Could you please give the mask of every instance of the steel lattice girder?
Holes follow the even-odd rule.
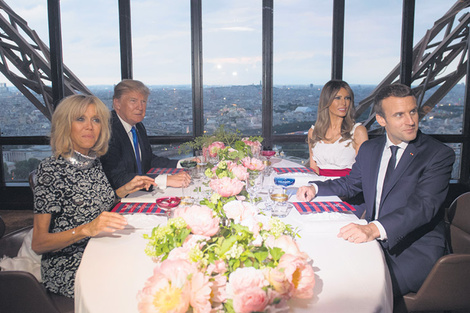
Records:
[[[51,80],[50,51],[48,47],[41,40],[35,31],[30,29],[25,21],[19,16],[2,0],[0,0],[0,9],[4,14],[0,14],[0,70],[7,79],[33,104],[50,120],[53,112]],[[89,90],[68,68],[64,66],[64,82],[65,94],[69,95],[77,93],[88,94],[92,94]],[[42,102],[35,94],[42,96]]]

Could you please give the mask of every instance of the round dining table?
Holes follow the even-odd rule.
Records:
[[[300,237],[296,239],[301,250],[309,254],[315,274],[314,296],[309,299],[290,299],[289,304],[289,312],[349,312],[371,313],[376,312],[392,313],[393,309],[393,300],[390,276],[381,247],[377,241],[358,244],[349,242],[337,237],[340,228],[349,223],[365,224],[366,221],[358,219],[351,211],[302,214],[295,208],[282,221],[298,228]],[[125,229],[112,233],[105,233],[90,239],[76,275],[75,286],[75,313],[131,313],[138,312],[138,303],[137,294],[144,286],[147,279],[152,276],[155,264],[150,257],[145,254],[146,241],[143,234],[149,234],[156,225],[167,222],[167,217],[163,215],[134,213],[125,215],[128,223]],[[291,187],[295,188],[317,179],[322,179],[314,174],[298,173],[286,173],[280,175],[295,178],[296,183]],[[169,188],[162,193],[157,193],[155,197],[174,196],[181,192],[181,188]],[[301,166],[290,161],[280,159],[272,166],[289,168]],[[331,201],[341,201],[336,197],[318,197],[312,201],[320,202]],[[295,194],[288,201],[295,202]]]

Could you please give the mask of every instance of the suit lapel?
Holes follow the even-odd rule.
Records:
[[[382,191],[382,196],[383,202],[393,188],[398,182],[402,176],[407,170],[412,161],[417,157],[419,151],[417,147],[416,141],[414,141],[409,143],[402,156],[390,179],[390,183],[388,184],[387,188]]]

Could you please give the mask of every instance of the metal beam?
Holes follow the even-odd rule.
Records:
[[[133,79],[132,46],[131,19],[131,15],[130,0],[118,0],[119,12],[119,24],[120,42],[121,64],[121,79]]]
[[[345,0],[334,0],[333,5],[333,23],[332,46],[332,61],[331,78],[341,80],[343,79],[343,70],[344,36],[344,30]]]
[[[192,43],[191,47],[192,71],[192,94],[193,116],[193,135],[195,138],[204,134],[204,118],[203,95],[203,65],[202,42],[202,5],[201,0],[191,0],[191,39]]]
[[[262,65],[262,135],[264,138],[263,145],[265,149],[272,149],[273,139],[273,74],[272,70],[273,66],[273,0],[263,0],[262,7]]]
[[[411,86],[412,81],[411,77],[412,73],[413,55],[413,40],[414,26],[415,4],[415,0],[403,0],[402,27],[401,50],[400,82],[408,86]]]

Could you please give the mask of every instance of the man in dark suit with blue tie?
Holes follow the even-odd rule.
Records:
[[[418,109],[415,97],[409,87],[399,84],[394,84],[382,88],[375,97],[376,121],[386,129],[386,135],[363,142],[349,176],[325,182],[318,182],[314,185],[299,188],[297,196],[300,201],[309,201],[317,195],[337,195],[341,197],[349,198],[363,191],[364,203],[358,206],[356,214],[362,216],[369,222],[367,225],[349,224],[340,229],[338,236],[351,242],[358,243],[378,240],[382,247],[389,267],[395,296],[401,296],[411,291],[416,292],[420,287],[436,261],[445,253],[445,234],[442,204],[446,197],[455,155],[452,149],[431,137],[421,133],[418,129]]]
[[[101,157],[103,168],[113,188],[117,189],[131,180],[137,175],[145,175],[151,168],[162,167],[173,168],[177,166],[178,161],[155,155],[152,151],[150,143],[147,136],[146,130],[142,122],[145,116],[148,97],[150,93],[149,89],[141,82],[136,80],[126,79],[115,85],[113,99],[113,106],[111,127],[112,129],[111,138],[107,154]],[[154,180],[159,188],[166,188],[166,186],[177,187],[187,186],[190,182],[190,176],[185,172],[181,172],[172,176],[160,175]]]

